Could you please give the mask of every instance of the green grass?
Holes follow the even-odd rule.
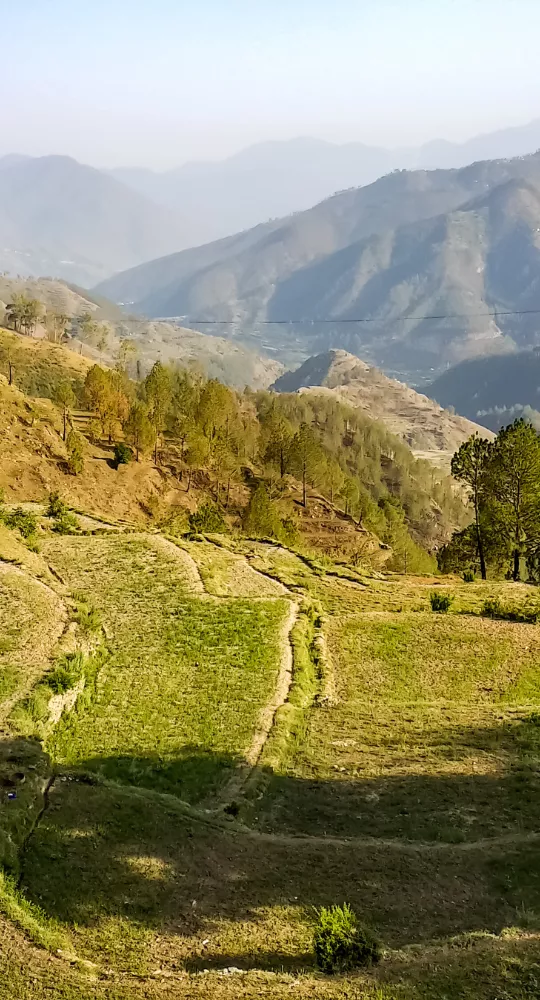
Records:
[[[313,972],[312,937],[317,908],[346,899],[383,939],[386,954],[379,971],[384,979],[399,963],[405,982],[421,949],[448,948],[454,937],[476,933],[498,935],[503,927],[516,926],[515,940],[538,930],[540,917],[540,882],[533,877],[527,889],[525,914],[519,871],[537,867],[537,843],[496,851],[447,849],[441,852],[405,851],[375,844],[358,851],[355,846],[250,837],[188,816],[172,799],[146,792],[59,782],[52,792],[50,805],[30,843],[24,859],[23,885],[30,900],[37,902],[56,931],[69,930],[74,951],[83,958],[144,976],[157,967],[165,971],[211,969],[233,965],[243,968]]]
[[[276,775],[259,810],[259,824],[266,829],[311,834],[456,842],[536,830],[540,821],[540,727],[531,718],[540,702],[540,629],[535,625],[492,621],[476,617],[487,592],[526,602],[532,589],[510,585],[442,585],[456,594],[451,614],[433,615],[428,604],[433,581],[372,582],[368,587],[321,579],[311,581],[311,590],[326,607],[325,626],[332,677],[330,700],[315,705],[309,713],[304,737],[283,773]]]
[[[197,565],[206,590],[210,594],[220,597],[279,597],[284,592],[280,584],[263,576],[252,569],[243,557],[207,541],[195,542],[182,541],[182,546],[192,557]]]
[[[51,591],[41,585],[29,575],[8,566],[0,574],[0,718],[2,714],[2,704],[33,678],[37,678],[48,665],[48,660],[63,628],[63,611],[60,599]]]
[[[6,663],[2,662],[0,669],[0,703],[6,699],[16,691],[19,684],[21,669]],[[12,646],[8,645],[5,647],[8,652]]]
[[[252,570],[239,560],[243,543],[232,553],[201,542],[190,545],[210,597],[187,555],[155,536],[120,535],[111,537],[57,537],[46,542],[44,556],[62,578],[78,606],[91,611],[107,645],[72,713],[63,717],[44,747],[31,739],[0,742],[0,777],[19,769],[27,776],[14,803],[0,802],[0,851],[19,883],[3,881],[0,898],[0,986],[0,1000],[155,1000],[251,1000],[255,997],[344,1000],[530,1000],[539,996],[540,882],[537,832],[540,827],[540,626],[479,618],[482,602],[490,595],[514,606],[528,601],[531,588],[428,580],[350,581],[310,569],[300,558],[275,546],[247,543]],[[240,815],[253,831],[204,809],[252,740],[262,708],[273,692],[279,663],[278,634],[288,609],[286,598],[271,598],[255,566],[295,590],[302,610],[292,636],[295,657],[292,688],[247,785],[248,800]],[[317,975],[311,946],[317,909],[347,902],[382,940],[384,953],[378,968],[348,978]],[[40,667],[36,683],[60,694],[81,672],[68,661]],[[17,634],[7,634],[1,654],[7,665],[28,663],[39,633],[28,619],[20,660]],[[434,586],[456,595],[449,615],[433,615],[428,604]],[[60,770],[47,801],[40,794],[52,764]],[[78,966],[54,956],[60,946],[82,961]],[[84,640],[94,647],[99,635],[90,627]],[[219,970],[234,965],[245,972],[226,976]],[[314,642],[322,626],[326,645]]]
[[[95,690],[80,697],[76,711],[62,721],[47,744],[56,761],[95,770],[124,782],[146,784],[196,801],[209,794],[249,747],[262,708],[273,691],[279,665],[279,629],[287,610],[286,600],[213,600],[195,592],[194,569],[183,552],[140,536],[108,538],[65,538],[47,543],[47,556],[70,586],[100,612],[111,655],[97,679]]]

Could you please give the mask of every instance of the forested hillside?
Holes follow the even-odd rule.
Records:
[[[437,460],[442,452],[453,453],[464,440],[475,432],[485,434],[485,429],[460,416],[441,407],[399,381],[391,379],[353,355],[341,350],[332,350],[309,359],[297,370],[285,373],[271,387],[278,392],[326,392],[360,410],[373,419],[379,420],[393,433],[404,440],[414,450],[432,454],[433,459]]]
[[[13,433],[5,440],[13,442],[10,475],[5,467],[3,482],[8,488],[15,468],[32,460],[16,452],[17,422],[10,421],[9,391],[15,392],[17,386],[52,397],[64,424],[66,467],[84,487],[85,469],[95,469],[96,455],[87,464],[84,457],[93,446],[126,449],[120,464],[147,460],[152,467],[163,470],[174,498],[168,516],[173,516],[179,493],[184,492],[180,513],[183,517],[207,495],[216,505],[218,523],[230,515],[236,524],[248,523],[250,532],[287,539],[311,535],[313,544],[358,557],[371,536],[388,546],[388,557],[397,565],[430,565],[427,552],[448,538],[453,528],[464,524],[465,511],[448,478],[427,463],[415,460],[408,447],[379,424],[336,399],[247,391],[241,394],[189,370],[156,364],[142,383],[129,378],[125,368],[106,369],[71,354],[58,345],[42,345],[42,351],[14,350],[30,341],[5,334],[5,371],[9,379],[9,356],[12,356],[12,385],[4,388],[4,412]],[[144,508],[148,497],[140,497]],[[30,437],[37,431],[32,423]]]

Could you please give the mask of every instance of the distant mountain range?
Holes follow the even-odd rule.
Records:
[[[540,119],[527,125],[504,129],[459,143],[437,140],[416,148],[386,149],[355,142],[340,145],[309,137],[290,140],[259,143],[220,162],[193,162],[163,173],[134,168],[126,168],[110,171],[114,177],[152,200],[197,221],[197,237],[192,244],[212,241],[269,220],[307,209],[338,191],[369,184],[395,169],[413,169],[458,168],[479,160],[514,157],[531,153],[540,148]]]
[[[512,157],[533,152],[540,147],[540,119],[522,127],[506,129],[472,139],[462,145],[439,140],[417,148],[389,150],[356,142],[339,145],[312,138],[260,143],[220,162],[190,163],[162,174],[135,167],[102,172],[64,156],[32,157],[11,153],[0,159],[0,268],[15,273],[39,276],[46,274],[88,285],[134,265],[181,249],[200,245],[309,208],[340,190],[365,186],[395,169],[425,169],[459,167],[480,159]]]
[[[106,174],[61,155],[34,158],[11,155],[0,159],[0,269],[14,274],[60,276],[89,286],[115,272],[189,244],[188,225],[171,211],[158,206]]]
[[[476,432],[490,438],[490,432],[465,418],[449,412],[430,399],[396,380],[390,379],[358,358],[342,350],[331,350],[307,360],[295,371],[287,372],[278,379],[271,388],[279,392],[310,392],[330,394],[363,411],[372,419],[381,421],[388,429],[407,443],[412,450],[427,458],[437,458],[442,451],[450,457],[463,441]]]
[[[367,186],[338,194],[311,209],[207,245],[175,254],[120,274],[98,286],[101,293],[152,317],[182,317],[187,324],[204,329],[204,321],[222,324],[230,336],[251,337],[286,361],[335,347],[349,350],[388,370],[419,377],[471,356],[534,346],[540,342],[540,321],[531,311],[540,308],[540,153],[526,157],[482,162],[457,170],[395,172]]]

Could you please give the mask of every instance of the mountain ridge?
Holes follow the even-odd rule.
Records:
[[[16,156],[0,167],[0,228],[3,248],[0,252],[0,269],[36,276],[50,274],[84,284],[92,284],[118,270],[178,248],[187,225],[181,220],[100,171],[79,163],[71,157],[57,156],[22,158]]]
[[[452,454],[466,438],[476,433],[484,437],[492,437],[491,432],[477,423],[444,409],[430,398],[394,379],[389,378],[359,358],[343,350],[333,349],[306,360],[296,371],[284,373],[270,388],[277,392],[330,393],[336,398],[362,410],[367,416],[384,424],[390,432],[401,438],[414,452],[434,458],[440,453]]]
[[[231,336],[262,336],[262,324],[275,324],[269,344],[286,363],[292,346],[302,358],[332,347],[347,349],[381,367],[424,375],[471,355],[534,346],[534,324],[508,316],[503,323],[483,315],[492,311],[518,312],[540,300],[535,278],[540,242],[540,154],[512,160],[479,162],[460,170],[397,172],[364,187],[337,194],[308,210],[193,250],[186,250],[117,276],[97,286],[106,297],[129,302],[147,316],[180,317],[186,322],[222,324]],[[450,316],[450,326],[422,319],[433,314]]]
[[[474,136],[462,143],[436,139],[414,147],[388,148],[359,141],[338,143],[310,136],[300,136],[286,140],[269,140],[253,144],[231,155],[217,161],[193,160],[164,171],[141,168],[119,167],[108,172],[156,202],[189,215],[193,205],[201,226],[196,243],[212,241],[263,221],[305,210],[335,193],[349,188],[368,185],[394,170],[446,169],[462,167],[477,161],[526,155],[540,148],[540,118],[521,126],[514,126]]]

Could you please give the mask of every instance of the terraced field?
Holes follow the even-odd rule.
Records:
[[[40,744],[16,734],[16,710],[6,716],[0,766],[26,768],[27,780],[15,804],[0,803],[16,819],[8,829],[20,895],[0,882],[0,1000],[179,998],[326,998],[336,1000],[531,1000],[540,993],[540,785],[540,626],[489,620],[478,615],[488,595],[517,605],[536,599],[532,588],[402,578],[366,579],[353,569],[321,565],[276,546],[230,540],[175,543],[156,535],[49,537],[39,558],[48,586],[37,580],[38,567],[0,565],[0,585],[12,574],[5,596],[4,629],[18,616],[21,639],[9,634],[11,662],[27,665],[17,679],[19,697],[55,659],[55,635],[80,605],[99,614],[100,642],[107,647],[102,666]],[[376,969],[353,976],[327,979],[315,972],[311,944],[316,907],[348,900],[383,940],[383,960]],[[449,615],[432,613],[428,594],[437,586],[456,595]],[[12,580],[24,573],[30,585],[26,604]],[[32,628],[32,616],[51,623],[50,630]]]
[[[456,842],[537,831],[540,820],[540,634],[537,626],[477,617],[482,600],[490,594],[512,601],[525,601],[531,589],[505,583],[491,588],[456,583],[452,589],[457,599],[450,614],[440,616],[430,611],[429,594],[435,583],[372,582],[369,587],[319,581],[315,588],[326,609],[330,698],[311,709],[306,737],[286,771],[273,782],[271,793],[259,813],[263,828],[313,834]]]
[[[116,779],[169,792],[191,801],[199,801],[217,789],[227,772],[246,758],[263,709],[272,696],[279,671],[283,644],[280,629],[288,614],[289,602],[284,599],[213,598],[205,593],[196,565],[188,553],[158,536],[131,535],[93,538],[65,538],[47,543],[46,556],[67,586],[101,613],[111,657],[98,682],[96,697],[80,706],[57,729],[49,749],[63,765],[77,765]]]

